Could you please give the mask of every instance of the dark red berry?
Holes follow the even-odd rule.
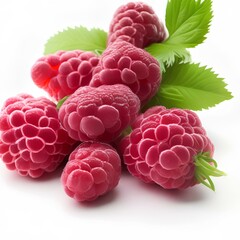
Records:
[[[216,162],[211,158],[214,150],[213,144],[207,136],[198,116],[193,112],[189,110],[177,109],[167,109],[164,107],[157,106],[149,109],[138,117],[132,125],[132,132],[121,141],[121,149],[124,161],[130,173],[135,176],[146,182],[153,182],[167,189],[183,189],[194,185],[199,182],[204,184],[214,190],[214,186],[209,176],[222,176],[224,173],[216,169]],[[208,184],[205,180],[209,181]]]
[[[117,186],[120,179],[121,169],[121,161],[119,156],[115,150],[110,145],[102,143],[94,142],[85,142],[75,149],[71,154],[69,158],[69,161],[66,165],[61,177],[65,192],[71,197],[78,201],[90,201],[94,200],[100,196],[105,194],[111,191]]]
[[[162,42],[166,37],[166,31],[163,24],[158,17],[154,12],[152,8],[146,4],[141,2],[131,2],[118,8],[114,15],[109,28],[108,44],[111,44],[117,40],[120,39],[128,42],[139,48],[144,48],[153,43]]]
[[[95,68],[93,77],[90,83],[90,86],[97,87],[103,85],[123,84],[127,86],[138,96],[140,100],[142,105],[148,102],[156,93],[160,85],[161,79],[161,73],[159,64],[157,60],[144,50],[136,47],[131,44],[124,41],[116,41],[112,44],[105,50],[100,59],[99,65]]]
[[[86,141],[93,140],[97,141],[110,142],[114,140],[133,122],[137,115],[140,107],[140,102],[138,98],[127,86],[119,84],[114,85],[103,85],[97,88],[87,86],[80,88],[66,100],[60,108],[59,113],[59,118],[64,127],[72,138],[78,141]]]
[[[48,55],[41,58],[33,65],[31,72],[32,78],[34,82],[38,87],[42,88],[49,93],[49,95],[58,101],[67,96],[73,93],[77,89],[81,86],[88,86],[92,76],[93,69],[97,66],[99,61],[98,56],[91,52],[86,52],[78,50],[72,51],[58,51],[57,53]]]
[[[33,178],[39,177],[46,172],[53,172],[62,162],[67,155],[71,152],[76,141],[75,141],[69,137],[67,132],[63,129],[59,121],[56,105],[49,100],[43,97],[37,98],[33,98],[32,96],[25,94],[7,99],[0,114],[0,155],[9,170],[16,170],[21,175],[26,176],[28,175]]]

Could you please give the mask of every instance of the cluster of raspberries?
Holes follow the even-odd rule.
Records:
[[[125,4],[117,10],[110,25],[107,47],[101,56],[79,50],[61,51],[42,57],[36,61],[31,70],[31,78],[37,86],[47,91],[52,100],[43,97],[35,98],[27,94],[21,94],[6,100],[0,114],[0,156],[8,169],[17,171],[20,175],[38,178],[45,173],[53,172],[64,160],[68,160],[63,171],[61,178],[65,193],[78,201],[91,201],[115,188],[118,184],[123,163],[131,174],[146,182],[155,183],[166,189],[183,189],[198,183],[207,176],[202,174],[196,162],[204,162],[211,168],[215,168],[215,162],[210,160],[213,154],[213,145],[207,136],[196,114],[188,110],[174,109],[167,109],[161,106],[157,106],[149,109],[144,113],[140,114],[140,110],[158,91],[161,81],[161,71],[158,61],[143,49],[150,44],[164,41],[167,35],[164,26],[150,7],[143,3],[136,3]],[[61,104],[57,105],[60,100]]]

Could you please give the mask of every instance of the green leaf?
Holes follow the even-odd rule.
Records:
[[[231,99],[232,97],[231,93],[225,88],[226,84],[223,79],[218,77],[212,70],[205,67],[200,67],[199,64],[188,63],[182,64],[175,63],[175,64],[168,68],[166,72],[163,75],[163,79],[160,87],[157,93],[148,104],[147,107],[158,105],[162,105],[168,108],[174,107],[195,110],[200,110],[209,108],[214,106],[222,101]]]
[[[169,35],[168,39],[164,42],[160,43],[155,43],[147,47],[146,50],[158,60],[162,71],[164,72],[166,69],[177,61],[181,63],[185,63],[191,61],[190,53],[185,49],[192,48],[203,42],[206,38],[206,34],[208,33],[210,24],[213,16],[212,11],[212,0],[206,0],[203,1],[199,0],[169,0],[167,5],[166,12],[166,25],[168,29]]]
[[[183,45],[186,48],[191,48],[203,42],[206,38],[206,34],[208,33],[210,24],[213,16],[212,9],[212,0],[169,0],[167,5],[166,14],[166,24],[169,34],[169,38],[165,41],[169,44]]]
[[[64,102],[70,97],[68,96],[63,97],[61,100],[58,101],[56,108],[57,106],[57,110],[59,110]]]
[[[102,53],[105,50],[107,41],[107,33],[104,31],[100,29],[94,28],[90,30],[82,26],[78,27],[72,28],[70,28],[58,33],[49,39],[45,45],[44,54],[49,54],[54,53],[59,50],[75,50],[77,49],[85,51],[90,51],[94,52],[98,54]]]
[[[184,47],[180,45],[176,45],[164,43],[159,43],[161,44],[153,44],[147,48],[146,47],[146,51],[147,51],[158,60],[162,72],[165,72],[168,67],[172,66],[174,62],[179,61],[177,62],[183,63],[190,62],[191,60],[191,56],[189,52]]]

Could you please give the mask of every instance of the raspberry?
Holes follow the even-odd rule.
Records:
[[[65,192],[71,197],[79,201],[90,201],[94,200],[100,196],[105,194],[109,192],[117,186],[120,178],[121,170],[121,160],[119,156],[115,150],[111,146],[107,144],[95,142],[85,142],[78,146],[71,154],[62,174],[61,178],[64,188]]]
[[[93,140],[106,142],[110,142],[118,137],[127,126],[133,122],[137,115],[139,110],[140,104],[138,97],[125,85],[117,84],[115,85],[105,85],[95,88],[89,86],[81,87],[64,102],[59,111],[59,118],[62,124],[72,138],[76,140],[85,141]]]
[[[214,190],[214,186],[209,176],[213,172],[217,174],[211,176],[222,176],[224,173],[216,169],[216,162],[211,158],[214,151],[214,147],[201,124],[200,120],[196,114],[190,110],[174,109],[167,109],[164,107],[158,106],[149,109],[138,117],[132,126],[132,132],[121,141],[121,149],[124,161],[130,173],[135,176],[148,183],[152,182],[157,184],[166,189],[184,189],[201,182]],[[205,181],[206,177],[210,184]]]
[[[68,135],[66,131],[62,128],[58,119],[58,113],[55,104],[43,97],[35,98],[26,94],[7,99],[4,105],[0,117],[0,155],[9,170],[16,170],[21,175],[26,176],[28,175],[33,178],[38,178],[45,172],[53,172],[71,151],[72,147],[75,142]]]
[[[151,7],[143,3],[139,2],[131,2],[118,8],[114,15],[109,29],[108,44],[112,43],[117,39],[121,39],[131,43],[137,47],[142,48],[146,47],[152,43],[161,42],[166,38],[166,32],[163,24],[158,18]]]
[[[105,85],[122,84],[127,85],[139,98],[142,104],[142,105],[152,98],[158,90],[160,84],[161,78],[161,73],[158,61],[148,53],[142,49],[136,47],[131,44],[124,41],[116,41],[105,50],[100,59],[99,65],[95,68],[93,77],[90,83],[90,86],[97,87],[101,85]]]
[[[97,65],[99,61],[98,56],[91,52],[85,52],[78,50],[72,51],[58,51],[57,53],[48,55],[41,58],[34,64],[31,71],[31,75],[34,82],[38,87],[42,88],[49,93],[49,95],[58,101],[66,96],[70,95],[77,89],[81,86],[88,86],[92,76],[92,71]]]

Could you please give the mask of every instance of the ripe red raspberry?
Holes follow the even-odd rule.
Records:
[[[121,172],[121,160],[119,156],[115,150],[110,145],[102,143],[94,142],[85,142],[77,147],[71,154],[62,174],[61,178],[64,189],[67,194],[78,201],[90,201],[94,200],[100,196],[105,194],[109,192],[117,186],[120,178]]]
[[[131,2],[118,8],[114,15],[110,26],[108,40],[108,44],[112,43],[117,39],[121,39],[131,43],[137,47],[142,48],[146,47],[152,43],[161,42],[166,39],[166,31],[163,24],[158,17],[154,12],[152,8],[144,3],[140,2]]]
[[[161,73],[159,64],[157,60],[148,53],[142,49],[136,47],[131,44],[124,41],[116,41],[105,50],[100,59],[99,65],[95,68],[93,77],[90,83],[90,86],[97,87],[101,85],[105,85],[122,84],[127,85],[139,98],[142,104],[146,103],[154,96],[158,89],[160,84],[161,78]]]
[[[57,53],[48,55],[41,58],[34,64],[31,71],[31,75],[34,82],[38,87],[42,88],[49,93],[49,95],[58,101],[66,96],[70,95],[77,89],[81,86],[87,86],[92,78],[92,74],[93,70],[97,65],[99,61],[98,56],[91,52],[85,52],[78,50],[72,51],[58,51]]]
[[[127,126],[131,124],[137,115],[140,107],[140,103],[138,98],[127,86],[119,84],[114,85],[105,85],[95,88],[88,86],[80,88],[66,100],[60,108],[59,113],[59,118],[62,124],[69,134],[73,139],[83,141],[94,140],[98,141],[109,142],[117,138]]]
[[[75,141],[70,138],[65,130],[61,126],[58,117],[58,113],[55,104],[43,97],[37,98],[33,98],[32,96],[25,94],[10,98],[6,101],[0,115],[0,155],[9,170],[16,170],[21,175],[26,176],[28,175],[33,178],[40,177],[45,172],[53,172],[70,152]]]
[[[214,149],[213,145],[207,136],[205,131],[201,124],[200,120],[196,114],[190,110],[174,109],[168,109],[159,106],[148,109],[145,113],[140,115],[132,125],[132,132],[121,141],[121,149],[124,161],[130,173],[135,176],[146,182],[153,182],[161,186],[166,189],[183,189],[194,185],[200,182],[214,190],[214,186],[209,176],[222,176],[224,173],[216,169],[216,162],[211,158],[213,154]]]

